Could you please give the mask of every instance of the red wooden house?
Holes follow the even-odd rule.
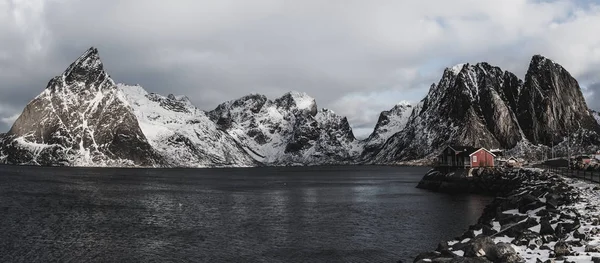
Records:
[[[483,167],[493,167],[495,164],[495,159],[496,155],[484,148],[477,148],[469,146],[449,146],[439,155],[438,160],[439,166],[460,168]]]

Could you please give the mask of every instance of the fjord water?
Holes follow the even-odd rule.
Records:
[[[351,167],[307,167],[214,169],[131,169],[63,168],[0,166],[0,262],[294,262],[412,262],[412,257],[421,252],[433,249],[439,241],[460,235],[469,225],[475,223],[490,198],[471,195],[445,195],[414,188],[428,168],[359,166]]]

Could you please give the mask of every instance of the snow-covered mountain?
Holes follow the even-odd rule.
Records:
[[[361,143],[356,140],[346,118],[339,116],[327,109],[318,110],[315,100],[304,93],[290,92],[272,101],[261,95],[248,95],[236,100],[229,101],[222,104],[208,114],[212,120],[233,137],[250,154],[257,160],[268,165],[281,165],[351,163],[361,152]]]
[[[538,150],[543,153],[553,143],[551,139],[554,133],[554,145],[564,141],[567,134],[576,133],[581,135],[581,145],[591,149],[597,148],[600,143],[598,137],[599,125],[591,117],[577,82],[559,65],[537,54],[532,59],[524,82],[511,73],[485,63],[479,63],[475,65],[462,64],[446,69],[439,83],[432,85],[428,94],[415,108],[405,128],[391,137],[375,156],[367,161],[373,163],[391,163],[422,158],[432,159],[441,149],[450,144],[471,145],[478,147],[512,149],[512,153],[524,155]]]
[[[590,114],[594,117],[598,124],[599,123],[600,125],[600,112],[592,110],[590,110]]]
[[[402,101],[396,105],[390,110],[381,112],[373,132],[370,135],[364,142],[364,152],[372,152],[377,150],[394,134],[403,130],[408,122],[413,110],[413,106],[407,101]]]
[[[524,85],[519,95],[517,114],[522,129],[528,140],[534,144],[542,144],[547,145],[561,141],[563,137],[579,128],[600,133],[600,127],[590,112],[577,81],[560,65],[540,55],[536,55],[532,59],[526,75]]]
[[[165,165],[163,159],[152,148],[141,130],[130,106],[114,82],[104,70],[96,49],[91,48],[69,66],[64,73],[50,80],[45,90],[30,102],[5,136],[0,145],[0,162],[18,164],[56,165],[63,164],[81,166],[128,166],[132,165],[155,166]]]
[[[171,94],[166,97],[153,93],[149,93],[139,86],[130,86],[119,84],[118,88],[124,95],[125,99],[133,109],[134,113],[138,120],[141,129],[150,144],[171,166],[190,167],[237,166],[253,166],[257,165],[256,161],[241,148],[232,137],[221,130],[206,116],[205,112],[198,109],[191,103],[187,97],[177,97]]]
[[[221,130],[200,110],[193,106],[187,98],[170,95],[166,97],[156,94],[149,94],[141,86],[128,86],[115,83],[103,69],[103,65],[95,48],[91,48],[80,57],[60,76],[53,78],[43,92],[28,104],[22,114],[0,142],[0,162],[15,164],[61,165],[84,166],[149,166],[172,167],[254,166],[258,163],[244,151],[231,136]]]
[[[304,93],[290,92],[273,101],[262,95],[253,94],[223,103],[210,112],[199,110],[186,97],[148,93],[142,87],[116,84],[105,71],[96,49],[91,48],[69,66],[65,72],[51,80],[44,91],[27,105],[8,133],[0,135],[0,163],[19,164],[88,166],[212,167],[220,166],[352,164],[365,163],[393,164],[404,161],[425,158],[431,159],[448,144],[461,144],[479,147],[508,149],[508,153],[514,155],[541,156],[548,153],[551,144],[558,153],[567,149],[582,152],[596,151],[600,143],[600,114],[587,108],[577,81],[561,66],[539,55],[533,56],[524,82],[513,74],[486,63],[462,64],[446,69],[439,83],[432,85],[427,96],[416,105],[401,103],[382,113],[372,134],[364,141],[356,140],[347,119],[327,109],[318,109],[315,99]]]
[[[475,65],[463,64],[445,70],[442,78],[437,85],[432,85],[428,94],[414,109],[405,129],[391,137],[375,157],[375,162],[392,162],[417,158],[422,158],[432,154],[436,154],[439,150],[449,144],[471,145],[489,148],[513,148],[522,137],[516,117],[512,111],[510,105],[503,98],[520,87],[520,82],[515,75],[485,63],[479,63]]]

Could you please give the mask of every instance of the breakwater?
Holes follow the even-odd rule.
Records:
[[[473,225],[462,235],[452,240],[441,242],[434,251],[425,252],[418,255],[414,262],[551,262],[600,262],[600,190],[598,186],[575,179],[568,178],[540,169],[484,169],[480,171],[462,171],[458,173],[444,173],[434,170],[428,172],[418,187],[443,192],[469,192],[493,194],[499,195],[484,210],[477,223]]]

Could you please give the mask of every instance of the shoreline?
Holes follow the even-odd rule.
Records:
[[[442,241],[434,251],[424,252],[416,256],[414,262],[535,262],[600,262],[600,186],[577,179],[568,178],[537,168],[520,168],[517,177],[508,175],[509,178],[522,178],[520,184],[513,189],[495,198],[484,210],[477,223],[473,225],[461,236],[449,241]],[[426,175],[423,180],[434,178]]]

